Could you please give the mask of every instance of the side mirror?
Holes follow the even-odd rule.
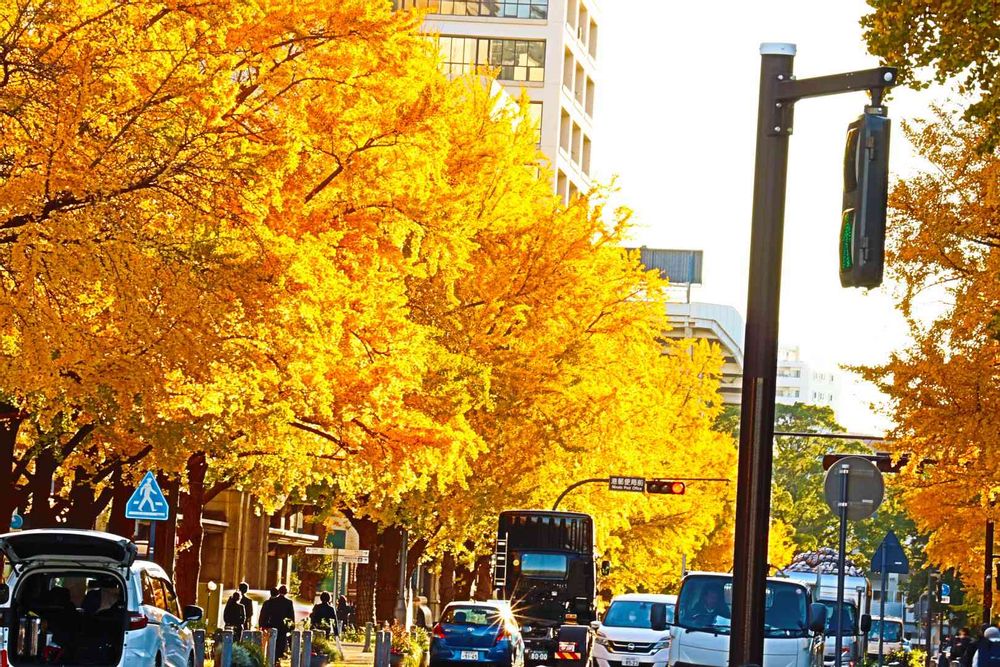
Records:
[[[667,617],[667,611],[666,604],[662,603],[654,603],[651,608],[651,630],[663,632],[668,628]]]
[[[860,626],[862,633],[867,633],[871,630],[872,624],[872,620],[871,616],[867,614],[863,614],[860,618]]]
[[[809,607],[809,629],[815,633],[821,633],[825,631],[827,616],[827,608],[824,604],[818,603],[812,603]]]
[[[5,604],[9,601],[10,595],[10,590],[8,584],[4,582],[5,583],[0,583],[0,604]]]
[[[603,560],[601,563],[601,576],[608,576],[611,571],[611,563],[607,560]]]
[[[194,605],[186,605],[183,609],[183,621],[198,621],[204,616],[204,612],[201,607]]]
[[[596,620],[590,622],[589,626],[592,630],[597,631],[600,629],[601,625],[600,621]]]

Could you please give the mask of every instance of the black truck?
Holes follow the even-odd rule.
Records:
[[[593,519],[588,514],[538,510],[512,510],[500,512],[493,572],[494,587],[497,597],[510,601],[520,624],[525,644],[526,666],[545,665],[552,667],[585,667],[590,658],[592,639],[589,624],[596,619],[596,564]],[[602,563],[602,570],[606,570],[608,563]]]

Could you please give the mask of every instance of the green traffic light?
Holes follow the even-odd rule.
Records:
[[[852,254],[854,227],[854,209],[847,209],[843,213],[840,241],[840,271],[849,271],[853,265],[853,258]]]

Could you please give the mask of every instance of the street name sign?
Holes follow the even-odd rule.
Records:
[[[344,549],[325,547],[306,547],[305,552],[308,555],[315,555],[332,556],[335,563],[369,564],[369,550]]]
[[[609,479],[609,490],[614,491],[644,492],[645,488],[645,478],[640,477],[612,476]]]
[[[155,521],[167,520],[169,516],[169,505],[152,472],[147,472],[126,504],[125,517],[129,519]]]

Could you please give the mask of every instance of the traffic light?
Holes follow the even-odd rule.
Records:
[[[686,489],[684,482],[665,479],[652,479],[646,481],[646,492],[653,494],[660,494],[683,495]]]
[[[883,275],[885,228],[888,185],[888,161],[890,130],[890,121],[886,116],[886,107],[866,106],[863,114],[848,126],[844,158],[844,187],[839,245],[840,279],[843,287],[875,287],[881,284]]]

